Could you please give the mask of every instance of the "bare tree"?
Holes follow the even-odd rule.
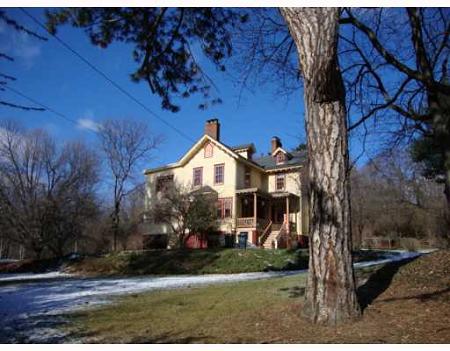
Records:
[[[113,209],[111,214],[113,238],[113,250],[117,250],[117,242],[120,231],[120,220],[122,203],[124,198],[133,187],[133,181],[137,170],[144,158],[148,161],[151,151],[155,149],[161,142],[161,137],[153,137],[149,135],[147,125],[143,123],[130,120],[107,120],[100,125],[98,133],[101,143],[102,150],[106,160],[112,178],[113,198]]]
[[[419,137],[427,138],[434,146],[430,158],[442,157],[439,181],[444,177],[444,190],[450,212],[450,93],[448,59],[450,52],[450,12],[448,8],[352,9],[346,7],[339,22],[344,24],[341,34],[340,57],[346,85],[349,114],[356,116],[349,127],[350,131],[360,127],[374,126],[373,130],[378,134],[377,139],[380,140],[380,134],[385,136],[384,145],[387,149],[406,144]]]
[[[25,246],[26,250],[33,253],[38,259],[47,249],[55,255],[62,255],[69,242],[73,242],[79,236],[85,219],[92,214],[87,204],[91,204],[95,201],[94,188],[98,180],[98,161],[95,154],[81,143],[68,143],[61,148],[57,147],[54,141],[48,134],[41,130],[26,131],[16,123],[9,121],[4,121],[0,123],[2,134],[0,138],[0,228],[7,236],[9,240]]]
[[[303,313],[314,322],[332,325],[354,319],[360,315],[360,310],[356,295],[351,253],[351,233],[349,189],[347,129],[347,119],[345,103],[345,92],[337,56],[339,22],[340,10],[336,8],[282,8],[281,13],[285,19],[294,42],[297,48],[304,84],[304,96],[306,108],[306,124],[309,161],[310,203],[310,224],[309,233],[311,242],[309,268],[306,297]]]
[[[445,247],[449,242],[449,235],[444,222],[445,200],[442,194],[443,185],[437,184],[432,180],[426,178],[421,175],[422,169],[421,164],[413,163],[407,150],[396,149],[388,153],[383,153],[379,155],[361,169],[352,169],[352,219],[354,224],[353,228],[362,239],[369,237],[386,237],[394,240],[404,238],[425,239],[440,247]]]
[[[121,243],[123,249],[142,249],[143,244],[142,237],[142,228],[141,224],[143,223],[145,211],[145,183],[139,183],[134,189],[130,191],[124,199],[122,215],[123,220],[122,221],[120,236],[119,240]]]
[[[189,187],[177,184],[173,184],[159,193],[159,197],[157,201],[153,202],[148,214],[151,221],[158,223],[165,223],[170,227],[177,240],[177,244],[179,248],[184,248],[185,242],[189,235],[205,235],[214,230],[216,226],[217,213],[216,206],[217,197],[211,194],[205,194],[190,191]]]

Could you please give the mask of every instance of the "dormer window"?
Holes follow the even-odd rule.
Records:
[[[208,142],[204,147],[204,158],[209,158],[213,156],[213,146],[212,144]]]
[[[283,152],[279,151],[276,155],[276,162],[277,164],[281,164],[285,162],[286,158],[286,156]]]

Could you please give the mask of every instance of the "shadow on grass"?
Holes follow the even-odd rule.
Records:
[[[412,258],[396,262],[388,263],[373,273],[366,282],[357,289],[358,300],[362,310],[363,310],[369,305],[390,286],[391,283],[394,276],[398,271],[400,267],[409,263],[415,260],[417,258]]]
[[[185,336],[191,332],[187,331],[184,333],[165,333],[156,337],[147,338],[140,336],[132,339],[129,343],[140,344],[183,344],[202,343],[206,343],[210,342],[210,338],[206,336]]]
[[[120,343],[141,344],[180,344],[203,343],[211,342],[211,338],[207,336],[197,335],[190,335],[193,331],[187,330],[180,332],[168,332],[153,336],[138,335],[133,337],[128,336],[126,339],[121,339],[121,337],[116,335],[116,339],[102,339],[102,332],[84,331],[79,329],[77,330],[72,330],[72,332],[66,336],[66,340],[63,342],[68,342],[72,343],[77,342],[102,343],[111,343],[116,344]],[[145,331],[150,334],[150,330]]]
[[[447,288],[436,291],[429,293],[425,293],[417,295],[403,297],[382,299],[384,300],[381,301],[386,302],[390,302],[402,300],[407,300],[416,299],[421,301],[419,302],[425,302],[429,300],[437,300],[444,296],[445,295],[450,292],[450,287],[448,288]]]
[[[306,288],[305,287],[295,286],[293,287],[285,288],[281,288],[278,290],[289,293],[288,294],[288,297],[291,298],[298,298],[304,296]]]
[[[299,270],[308,269],[309,258],[308,251],[303,249],[295,249],[293,250],[287,250],[287,252],[291,253],[295,252],[295,257],[294,255],[293,259],[287,260],[286,264],[280,267],[278,267],[270,266],[263,270],[266,271],[282,271]]]
[[[130,255],[125,274],[196,274],[201,273],[204,268],[209,266],[215,261],[220,258],[219,250],[205,250],[186,249],[182,250],[157,250],[142,254],[134,254]]]

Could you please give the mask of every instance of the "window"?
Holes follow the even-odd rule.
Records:
[[[206,145],[205,143],[204,150],[204,158],[209,158],[213,156],[213,145],[211,143],[207,143]]]
[[[277,175],[276,176],[276,190],[284,190],[285,186],[285,175],[283,174],[279,174]]]
[[[167,190],[173,183],[174,176],[172,175],[166,175],[164,176],[158,176],[156,182],[156,192],[163,191]]]
[[[201,186],[202,184],[202,175],[203,167],[198,167],[193,169],[193,186]]]
[[[220,219],[231,218],[232,216],[232,204],[233,198],[231,197],[229,198],[219,198],[217,204],[217,217]]]
[[[250,187],[251,185],[251,170],[249,166],[246,166],[245,169],[244,182],[244,186],[246,187]]]
[[[216,185],[225,183],[224,182],[224,164],[217,164],[215,165],[214,166],[214,184]]]
[[[285,161],[285,154],[283,152],[279,151],[276,156],[276,163],[279,164],[284,163]]]

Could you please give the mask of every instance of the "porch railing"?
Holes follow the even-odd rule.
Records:
[[[273,221],[269,220],[268,221],[261,235],[258,239],[258,245],[260,246],[264,245],[264,244],[271,232],[272,222]]]
[[[237,227],[254,227],[255,225],[255,221],[254,217],[243,217],[237,219]]]
[[[266,227],[269,220],[267,219],[257,218],[256,221],[254,217],[240,217],[242,218],[237,218],[237,227],[242,228],[256,228],[260,229]]]

